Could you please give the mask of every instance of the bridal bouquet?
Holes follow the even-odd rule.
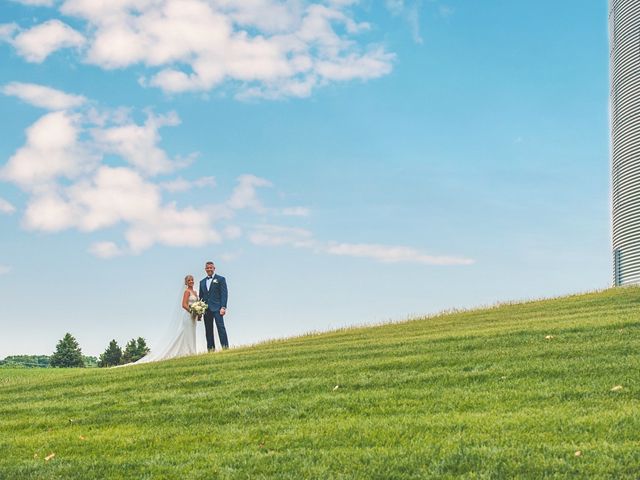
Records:
[[[206,310],[207,310],[208,306],[204,301],[200,300],[199,300],[195,302],[190,306],[190,312],[193,318],[198,320],[199,321]]]

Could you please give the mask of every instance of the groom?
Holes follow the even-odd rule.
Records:
[[[215,350],[213,325],[214,319],[217,328],[222,348],[227,350],[228,346],[228,341],[223,318],[226,312],[227,300],[228,295],[226,281],[224,277],[214,274],[215,266],[213,262],[210,261],[205,263],[205,271],[208,276],[201,280],[199,286],[199,298],[208,304],[208,308],[204,314],[204,322],[205,326],[208,352]]]

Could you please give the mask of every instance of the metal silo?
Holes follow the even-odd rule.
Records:
[[[611,0],[609,5],[611,114],[612,156],[611,164],[612,174],[612,224],[613,271],[614,285],[640,284],[640,0]]]

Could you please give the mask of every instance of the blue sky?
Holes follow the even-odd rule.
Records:
[[[66,331],[74,333],[86,354],[99,354],[113,337],[120,342],[142,335],[153,345],[175,312],[184,274],[202,277],[204,262],[212,258],[231,288],[227,328],[233,346],[345,325],[375,323],[448,309],[591,290],[610,285],[607,2],[418,1],[327,1],[129,0],[102,4],[86,0],[4,1],[0,7],[0,98],[2,137],[0,149],[0,355],[50,353]]]

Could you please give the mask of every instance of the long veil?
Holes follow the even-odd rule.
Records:
[[[150,343],[150,353],[137,361],[126,365],[133,365],[153,362],[170,358],[174,356],[169,353],[173,345],[178,337],[183,334],[185,319],[188,315],[182,307],[182,301],[186,286],[182,285],[180,288],[180,292],[174,304],[173,313],[169,316],[167,326],[164,334]],[[196,354],[207,353],[206,340],[203,321],[198,321],[195,326],[196,334]]]

